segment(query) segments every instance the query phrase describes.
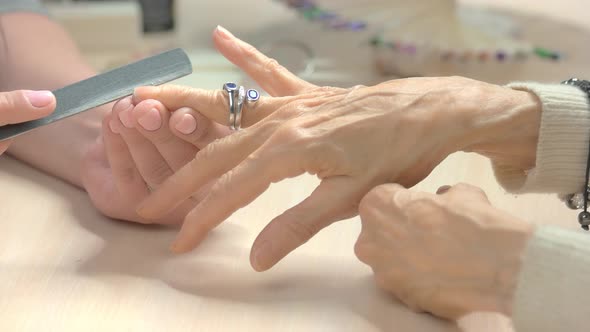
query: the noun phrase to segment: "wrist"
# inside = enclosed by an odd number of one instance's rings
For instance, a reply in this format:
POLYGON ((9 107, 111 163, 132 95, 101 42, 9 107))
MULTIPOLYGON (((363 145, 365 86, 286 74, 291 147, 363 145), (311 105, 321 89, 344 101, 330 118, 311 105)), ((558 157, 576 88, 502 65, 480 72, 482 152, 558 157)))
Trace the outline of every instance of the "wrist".
POLYGON ((527 91, 516 90, 511 88, 482 83, 469 98, 461 115, 467 128, 460 150, 467 152, 474 152, 492 159, 494 163, 519 169, 526 170, 535 167, 536 155, 542 111, 542 103, 536 95, 527 91))
POLYGON ((501 211, 497 211, 501 216, 496 219, 496 223, 501 224, 495 238, 491 240, 502 245, 496 247, 495 252, 496 259, 495 276, 495 284, 492 288, 492 292, 496 293, 496 311, 508 316, 512 316, 515 295, 524 261, 525 252, 528 244, 534 233, 535 227, 533 224, 523 221, 501 211))
POLYGON ((89 146, 97 140, 101 130, 102 120, 112 105, 108 104, 59 122, 32 132, 17 138, 10 147, 9 153, 16 158, 44 172, 60 178, 67 182, 82 187, 81 172, 82 161, 89 146))

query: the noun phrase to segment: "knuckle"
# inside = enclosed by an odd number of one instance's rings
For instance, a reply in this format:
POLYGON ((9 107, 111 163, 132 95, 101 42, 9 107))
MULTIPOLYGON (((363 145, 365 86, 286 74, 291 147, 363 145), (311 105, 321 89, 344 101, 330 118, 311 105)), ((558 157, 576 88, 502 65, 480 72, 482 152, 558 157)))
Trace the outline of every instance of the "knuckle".
POLYGON ((294 143, 301 143, 307 141, 310 137, 309 133, 303 128, 297 125, 292 122, 288 122, 278 128, 274 134, 275 138, 283 142, 294 143))
POLYGON ((284 223, 287 231, 292 234, 295 239, 300 243, 305 243, 319 232, 323 228, 317 223, 311 223, 300 213, 292 211, 286 211, 288 221, 284 223))
POLYGON ((166 130, 162 131, 159 131, 154 133, 150 132, 146 132, 146 136, 153 144, 161 146, 175 146, 177 142, 175 136, 170 132, 166 130))
POLYGON ((11 120, 13 113, 19 110, 15 110, 15 102, 12 96, 8 93, 0 93, 0 115, 2 118, 0 121, 3 123, 11 123, 11 120))
POLYGON ((163 183, 166 179, 172 175, 172 173, 168 165, 164 162, 159 162, 151 165, 147 172, 146 176, 148 181, 152 182, 154 184, 159 184, 163 183))
POLYGON ((259 55, 260 53, 255 47, 249 44, 246 44, 242 46, 242 51, 244 56, 247 57, 251 58, 259 55))
POLYGON ((134 183, 137 179, 137 172, 135 172, 135 168, 130 166, 131 167, 125 167, 114 170, 117 174, 117 178, 119 182, 123 185, 128 185, 126 184, 134 183))
POLYGON ((178 100, 181 101, 184 106, 191 106, 189 105, 188 105, 193 95, 193 93, 192 88, 185 86, 165 86, 161 89, 163 89, 163 94, 173 96, 178 100))
POLYGON ((354 246, 354 252, 357 258, 362 262, 368 265, 371 265, 372 259, 373 246, 372 245, 362 234, 357 241, 354 246))
POLYGON ((266 72, 273 73, 280 73, 284 71, 285 69, 279 63, 276 59, 272 58, 266 58, 263 64, 263 67, 266 72))
POLYGON ((396 195, 391 189, 390 185, 379 185, 368 192, 362 199, 359 205, 359 213, 363 214, 368 213, 373 210, 381 207, 387 204, 387 202, 391 202, 392 196, 396 195))

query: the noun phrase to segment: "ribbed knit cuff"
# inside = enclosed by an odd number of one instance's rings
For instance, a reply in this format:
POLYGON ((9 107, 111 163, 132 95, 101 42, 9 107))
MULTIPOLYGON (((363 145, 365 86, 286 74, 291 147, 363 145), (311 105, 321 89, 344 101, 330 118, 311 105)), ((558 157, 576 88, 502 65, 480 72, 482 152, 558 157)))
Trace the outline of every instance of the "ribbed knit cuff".
POLYGON ((513 83, 507 86, 513 89, 532 92, 538 96, 543 105, 539 140, 537 147, 536 164, 535 169, 527 170, 517 169, 495 164, 493 165, 497 180, 506 190, 516 193, 531 192, 549 192, 561 194, 567 194, 581 191, 583 187, 590 139, 590 108, 586 94, 578 88, 567 85, 549 85, 533 83, 513 83))
POLYGON ((590 236, 550 226, 540 226, 528 244, 524 258, 524 262, 520 275, 513 307, 513 321, 516 332, 553 332, 557 331, 580 332, 590 330, 586 322, 590 316, 590 289, 588 285, 590 278, 590 236))

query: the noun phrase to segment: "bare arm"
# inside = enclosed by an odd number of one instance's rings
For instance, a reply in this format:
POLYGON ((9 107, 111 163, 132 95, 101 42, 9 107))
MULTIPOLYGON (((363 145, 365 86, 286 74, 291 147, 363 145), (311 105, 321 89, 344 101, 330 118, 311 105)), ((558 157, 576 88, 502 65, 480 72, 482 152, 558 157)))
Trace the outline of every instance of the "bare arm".
MULTIPOLYGON (((95 71, 84 61, 75 45, 64 30, 56 23, 41 15, 30 13, 10 13, 0 17, 6 45, 0 57, 0 90, 7 91, 19 89, 55 89, 94 75, 95 71)), ((35 167, 81 187, 80 170, 82 157, 88 145, 99 137, 101 121, 109 107, 105 106, 46 127, 22 136, 15 140, 8 152, 15 157, 35 167)))

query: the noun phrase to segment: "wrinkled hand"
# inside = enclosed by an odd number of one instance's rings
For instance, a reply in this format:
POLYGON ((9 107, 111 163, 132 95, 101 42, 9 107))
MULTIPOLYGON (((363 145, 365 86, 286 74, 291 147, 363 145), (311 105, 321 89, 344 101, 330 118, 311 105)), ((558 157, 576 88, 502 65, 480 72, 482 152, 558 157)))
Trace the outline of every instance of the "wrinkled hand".
POLYGON ((134 105, 130 97, 118 102, 113 108, 113 112, 103 120, 102 137, 88 150, 83 167, 83 183, 97 209, 111 218, 143 223, 180 224, 186 215, 208 191, 210 186, 205 186, 189 200, 169 213, 157 219, 146 219, 139 216, 136 212, 137 205, 148 196, 151 190, 156 188, 175 172, 194 158, 200 149, 216 139, 229 134, 229 129, 215 124, 197 112, 188 108, 182 108, 170 113, 168 109, 158 101, 146 100, 134 105))
POLYGON ((376 188, 364 197, 360 206, 360 215, 362 222, 362 230, 355 247, 356 256, 373 269, 378 285, 415 310, 428 312, 447 319, 458 319, 471 312, 497 312, 509 315, 525 246, 533 231, 533 226, 492 207, 483 191, 475 187, 461 184, 450 188, 446 187, 439 189, 438 195, 407 190, 398 185, 383 185, 376 188))
MULTIPOLYGON (((175 252, 191 251, 214 228, 236 211, 254 200, 273 183, 305 173, 317 175, 322 181, 318 188, 305 200, 271 221, 256 239, 251 252, 251 264, 257 270, 266 270, 331 223, 357 215, 361 198, 376 185, 393 182, 411 186, 422 180, 446 157, 471 142, 473 122, 467 116, 480 108, 483 99, 486 105, 494 104, 496 93, 507 89, 462 78, 429 78, 392 81, 369 87, 360 86, 349 89, 316 86, 300 79, 250 46, 221 28, 214 32, 214 41, 219 51, 251 77, 271 95, 243 111, 244 130, 209 145, 197 154, 196 158, 171 177, 141 205, 138 211, 145 219, 160 218, 186 200, 198 189, 215 179, 220 178, 200 204, 187 215, 180 233, 172 247, 175 252)), ((228 125, 228 96, 221 91, 206 91, 179 87, 167 86, 162 88, 148 87, 135 89, 134 100, 156 99, 171 109, 190 106, 217 123, 228 125)))

